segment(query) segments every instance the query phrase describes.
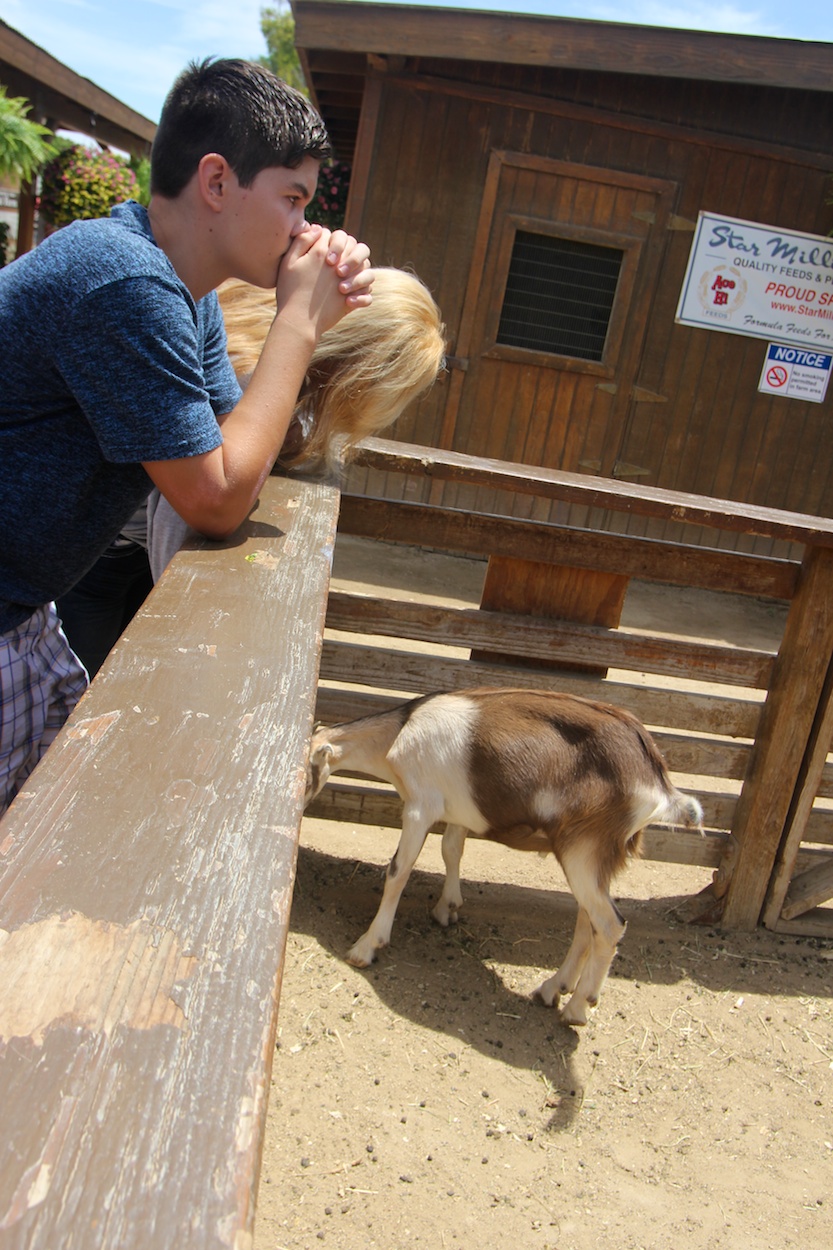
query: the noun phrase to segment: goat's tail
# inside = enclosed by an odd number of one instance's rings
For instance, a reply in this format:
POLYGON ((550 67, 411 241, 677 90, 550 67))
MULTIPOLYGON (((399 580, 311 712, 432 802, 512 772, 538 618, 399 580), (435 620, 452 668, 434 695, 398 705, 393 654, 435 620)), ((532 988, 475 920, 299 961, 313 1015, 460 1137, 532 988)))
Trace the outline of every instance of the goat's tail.
POLYGON ((633 827, 641 829, 654 825, 666 825, 696 829, 703 834, 703 811, 701 805, 697 799, 678 790, 665 775, 660 786, 644 793, 641 797, 641 805, 635 808, 636 819, 633 827))
POLYGON ((668 796, 666 809, 660 818, 663 823, 695 829, 702 835, 704 831, 703 824, 703 810, 699 800, 672 787, 668 796))
POLYGON ((619 872, 626 859, 638 858, 641 854, 642 836, 645 829, 653 825, 668 825, 695 829, 704 836, 702 807, 697 799, 677 790, 665 776, 661 788, 652 790, 642 795, 642 802, 631 809, 630 833, 621 848, 621 862, 612 864, 612 873, 619 872))

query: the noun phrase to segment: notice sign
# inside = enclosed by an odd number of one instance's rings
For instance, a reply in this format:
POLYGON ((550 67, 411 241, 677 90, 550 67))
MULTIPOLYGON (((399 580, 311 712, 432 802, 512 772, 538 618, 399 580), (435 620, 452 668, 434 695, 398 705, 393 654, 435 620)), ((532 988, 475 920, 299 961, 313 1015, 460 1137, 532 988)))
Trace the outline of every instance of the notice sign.
POLYGON ((772 227, 700 212, 676 315, 677 323, 766 339, 829 352, 833 351, 833 238, 794 233, 772 227))
POLYGON ((762 392, 820 403, 824 400, 833 362, 833 354, 775 344, 769 344, 758 388, 762 392))

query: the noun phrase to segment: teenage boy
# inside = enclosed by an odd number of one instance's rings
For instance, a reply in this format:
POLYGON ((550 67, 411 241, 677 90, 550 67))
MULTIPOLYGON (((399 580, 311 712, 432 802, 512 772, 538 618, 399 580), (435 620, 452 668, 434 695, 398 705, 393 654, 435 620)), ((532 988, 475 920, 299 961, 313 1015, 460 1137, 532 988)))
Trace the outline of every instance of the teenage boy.
POLYGON ((370 304, 373 275, 367 247, 344 233, 306 225, 304 214, 315 190, 320 162, 331 153, 324 125, 307 100, 260 66, 237 60, 210 60, 190 65, 176 81, 165 103, 151 155, 151 201, 147 210, 132 202, 117 207, 108 219, 74 223, 0 272, 0 718, 0 814, 55 736, 86 685, 86 674, 65 641, 52 602, 72 586, 103 552, 154 485, 190 526, 217 540, 230 535, 248 515, 282 445, 311 354, 321 334, 352 309, 370 304), (276 290, 276 317, 250 384, 242 395, 228 359, 215 287, 230 276, 276 290))

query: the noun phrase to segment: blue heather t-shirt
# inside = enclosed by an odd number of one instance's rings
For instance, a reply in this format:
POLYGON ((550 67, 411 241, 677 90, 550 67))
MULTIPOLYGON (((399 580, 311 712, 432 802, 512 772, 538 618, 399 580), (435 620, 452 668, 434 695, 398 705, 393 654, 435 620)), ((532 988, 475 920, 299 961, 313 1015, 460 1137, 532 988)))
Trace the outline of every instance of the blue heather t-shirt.
POLYGON ((145 208, 133 202, 116 207, 109 219, 73 223, 0 271, 0 633, 22 623, 37 607, 62 595, 87 571, 146 497, 152 485, 140 462, 176 459, 208 452, 223 442, 217 419, 235 407, 241 393, 227 355, 225 330, 215 292, 196 303, 153 238, 145 208))

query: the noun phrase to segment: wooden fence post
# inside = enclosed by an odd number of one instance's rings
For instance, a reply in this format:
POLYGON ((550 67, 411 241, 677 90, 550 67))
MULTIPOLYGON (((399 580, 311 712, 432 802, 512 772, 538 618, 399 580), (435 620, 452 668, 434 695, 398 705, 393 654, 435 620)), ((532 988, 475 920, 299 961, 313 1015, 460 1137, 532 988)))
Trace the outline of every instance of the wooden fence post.
MULTIPOLYGON (((739 847, 721 921, 726 928, 752 930, 759 922, 818 711, 833 649, 833 552, 828 548, 810 548, 805 556, 797 594, 793 600, 732 828, 739 847)), ((791 836, 800 838, 801 830, 794 827, 791 836)))

